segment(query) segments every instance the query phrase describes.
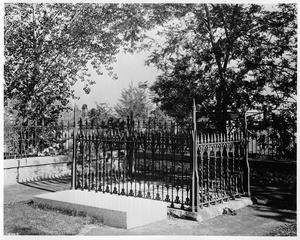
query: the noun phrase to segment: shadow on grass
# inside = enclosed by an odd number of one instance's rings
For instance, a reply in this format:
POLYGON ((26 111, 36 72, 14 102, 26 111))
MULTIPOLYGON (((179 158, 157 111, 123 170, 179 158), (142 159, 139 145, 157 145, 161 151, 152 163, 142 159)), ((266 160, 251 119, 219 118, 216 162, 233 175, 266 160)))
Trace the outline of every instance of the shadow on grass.
POLYGON ((256 209, 260 214, 257 214, 257 216, 269 219, 273 219, 280 222, 287 223, 291 223, 295 221, 297 217, 296 211, 282 209, 274 208, 274 207, 254 205, 255 206, 251 206, 256 209))
POLYGON ((272 184, 268 186, 263 185, 261 186, 251 186, 251 194, 253 197, 252 199, 254 203, 252 207, 256 209, 258 213, 257 216, 262 217, 267 219, 271 219, 287 224, 295 224, 297 217, 296 209, 297 205, 297 199, 296 192, 295 188, 291 188, 290 185, 284 185, 280 186, 272 184))
POLYGON ((260 205, 265 205, 270 206, 277 209, 283 209, 296 211, 297 203, 296 184, 295 186, 291 188, 290 185, 276 186, 267 186, 263 185, 265 186, 252 186, 251 189, 251 194, 253 198, 254 203, 260 205))
POLYGON ((71 188, 71 179, 48 179, 50 180, 45 180, 32 182, 20 183, 19 184, 29 187, 41 190, 50 192, 54 192, 62 190, 70 189, 71 188), (70 184, 69 186, 66 185, 70 184))
POLYGON ((47 233, 34 228, 26 227, 14 226, 16 227, 13 227, 11 231, 15 234, 18 235, 47 235, 47 233))

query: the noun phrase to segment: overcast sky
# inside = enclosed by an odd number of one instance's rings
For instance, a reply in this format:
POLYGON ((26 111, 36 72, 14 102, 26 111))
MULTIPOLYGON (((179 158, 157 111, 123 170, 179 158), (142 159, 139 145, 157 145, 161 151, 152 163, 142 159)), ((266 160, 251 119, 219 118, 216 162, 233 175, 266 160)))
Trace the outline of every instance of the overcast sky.
POLYGON ((154 82, 156 77, 158 74, 156 67, 148 67, 143 64, 149 54, 148 52, 143 52, 141 53, 129 54, 119 53, 117 56, 117 63, 113 64, 114 71, 118 76, 118 80, 114 80, 104 71, 103 75, 98 75, 91 67, 91 79, 97 82, 91 86, 91 92, 87 95, 83 90, 84 84, 79 81, 75 84, 73 88, 76 96, 80 97, 80 99, 75 101, 76 105, 81 108, 82 104, 87 104, 89 109, 95 106, 95 102, 100 103, 108 103, 112 108, 116 104, 121 96, 122 89, 127 88, 132 81, 134 86, 137 86, 138 82, 143 82, 148 81, 150 84, 154 82))

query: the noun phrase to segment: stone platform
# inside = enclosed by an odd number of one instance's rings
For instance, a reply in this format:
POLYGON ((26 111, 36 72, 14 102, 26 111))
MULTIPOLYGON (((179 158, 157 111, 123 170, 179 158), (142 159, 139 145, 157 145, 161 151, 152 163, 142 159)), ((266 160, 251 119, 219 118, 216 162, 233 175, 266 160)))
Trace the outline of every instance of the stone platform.
POLYGON ((55 209, 67 210, 68 211, 83 212, 98 219, 108 226, 128 229, 149 224, 155 222, 167 219, 167 203, 162 201, 158 201, 141 198, 114 195, 109 193, 96 192, 92 191, 70 190, 43 194, 34 197, 33 201, 35 204, 44 206, 55 209))
POLYGON ((193 213, 189 211, 184 211, 177 209, 169 209, 169 214, 175 217, 179 218, 192 220, 196 221, 201 222, 214 218, 223 214, 224 214, 224 209, 227 213, 226 214, 231 214, 230 211, 235 211, 242 208, 249 206, 253 204, 252 200, 248 197, 239 197, 241 198, 237 198, 234 200, 230 200, 227 202, 212 204, 208 207, 204 207, 203 209, 200 208, 198 213, 193 213))

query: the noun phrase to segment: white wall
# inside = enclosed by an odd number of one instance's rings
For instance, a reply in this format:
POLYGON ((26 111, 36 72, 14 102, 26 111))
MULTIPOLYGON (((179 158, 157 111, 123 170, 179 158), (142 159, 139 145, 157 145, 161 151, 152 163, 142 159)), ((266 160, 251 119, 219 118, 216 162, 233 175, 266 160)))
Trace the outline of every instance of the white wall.
POLYGON ((4 160, 4 185, 15 184, 19 182, 34 181, 44 179, 54 178, 66 176, 71 176, 72 160, 70 156, 56 156, 54 157, 48 156, 46 157, 38 157, 18 159, 8 159, 4 160))

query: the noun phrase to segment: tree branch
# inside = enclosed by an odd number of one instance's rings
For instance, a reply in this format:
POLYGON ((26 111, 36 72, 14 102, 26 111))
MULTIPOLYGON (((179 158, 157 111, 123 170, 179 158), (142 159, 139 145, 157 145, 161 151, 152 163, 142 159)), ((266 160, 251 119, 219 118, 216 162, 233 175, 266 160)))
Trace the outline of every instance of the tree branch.
POLYGON ((226 26, 224 17, 223 12, 221 13, 223 24, 225 31, 226 38, 227 42, 226 51, 225 57, 223 65, 223 69, 226 69, 229 60, 230 52, 231 52, 233 48, 234 41, 231 37, 233 36, 230 36, 232 29, 234 21, 234 17, 238 8, 238 4, 236 4, 233 11, 231 18, 230 29, 230 35, 226 26))
POLYGON ((213 34, 212 32, 211 23, 210 15, 209 10, 207 4, 204 4, 205 9, 207 18, 207 28, 209 35, 211 43, 216 60, 218 66, 218 70, 221 78, 223 75, 222 67, 221 65, 221 61, 219 56, 217 52, 216 46, 213 34))

